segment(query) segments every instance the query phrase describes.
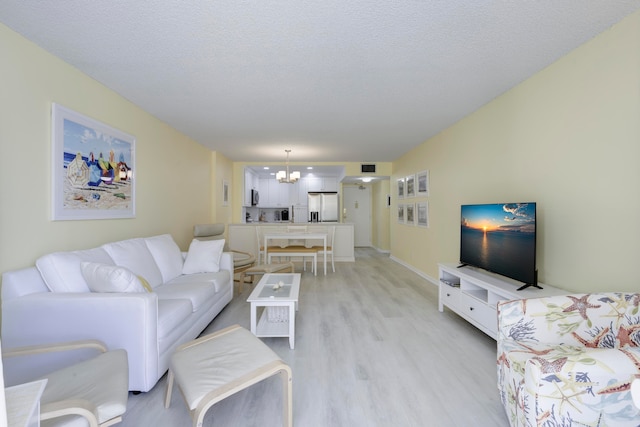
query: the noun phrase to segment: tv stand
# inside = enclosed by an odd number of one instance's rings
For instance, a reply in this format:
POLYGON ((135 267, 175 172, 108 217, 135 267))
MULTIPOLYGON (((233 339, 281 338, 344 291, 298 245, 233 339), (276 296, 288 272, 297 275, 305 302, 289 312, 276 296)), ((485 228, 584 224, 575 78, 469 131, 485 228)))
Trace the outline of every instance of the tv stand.
POLYGON ((522 282, 518 282, 505 277, 472 267, 453 264, 439 264, 439 311, 443 312, 446 306, 495 340, 497 336, 497 305, 499 301, 543 297, 555 295, 563 295, 568 292, 551 286, 538 284, 522 287, 522 282))

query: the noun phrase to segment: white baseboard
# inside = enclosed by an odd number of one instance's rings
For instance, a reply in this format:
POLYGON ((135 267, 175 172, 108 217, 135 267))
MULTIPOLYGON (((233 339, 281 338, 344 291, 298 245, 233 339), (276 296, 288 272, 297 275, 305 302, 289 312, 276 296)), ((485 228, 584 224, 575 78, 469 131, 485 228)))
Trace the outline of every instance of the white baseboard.
POLYGON ((410 265, 399 259, 393 256, 390 256, 390 259, 407 268, 420 276, 431 283, 436 286, 438 286, 438 280, 432 277, 410 265))
POLYGON ((386 254, 390 254, 390 250, 386 250, 378 248, 374 246, 373 248, 378 252, 381 253, 386 254))

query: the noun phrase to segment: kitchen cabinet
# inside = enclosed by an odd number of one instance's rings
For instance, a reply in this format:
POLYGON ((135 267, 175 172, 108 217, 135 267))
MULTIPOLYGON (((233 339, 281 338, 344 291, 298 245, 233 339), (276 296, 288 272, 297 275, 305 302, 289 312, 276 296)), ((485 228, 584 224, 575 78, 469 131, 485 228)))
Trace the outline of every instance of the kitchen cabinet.
POLYGON ((323 191, 328 192, 338 191, 338 185, 336 177, 310 177, 305 179, 307 186, 307 192, 318 192, 323 191))
POLYGON ((259 207, 286 207, 290 206, 289 197, 289 186, 292 184, 285 184, 279 183, 275 178, 265 178, 259 180, 259 187, 260 198, 259 207))
POLYGON ((243 206, 251 206, 251 190, 258 190, 258 179, 257 175, 253 173, 249 168, 245 168, 244 179, 244 197, 243 206))

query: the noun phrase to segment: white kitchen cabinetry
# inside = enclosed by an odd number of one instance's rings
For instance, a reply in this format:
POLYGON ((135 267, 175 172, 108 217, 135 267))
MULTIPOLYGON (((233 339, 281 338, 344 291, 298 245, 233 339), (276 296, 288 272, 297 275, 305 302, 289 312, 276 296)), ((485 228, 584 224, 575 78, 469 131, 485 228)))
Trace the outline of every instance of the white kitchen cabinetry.
POLYGON ((260 198, 258 206, 262 207, 266 207, 270 206, 270 194, 269 179, 259 179, 258 189, 260 198))
POLYGON ((338 191, 338 185, 336 177, 309 177, 305 179, 307 186, 307 192, 333 191, 338 191))
POLYGON ((289 206, 289 188, 290 184, 279 183, 276 179, 268 179, 269 191, 269 206, 274 207, 285 207, 289 206))
POLYGON ((265 178, 259 180, 259 186, 260 198, 259 207, 286 207, 290 206, 289 201, 289 186, 292 184, 286 184, 280 183, 274 178, 265 178))
POLYGON ((552 286, 540 284, 544 289, 529 288, 518 291, 522 283, 495 274, 471 267, 458 267, 453 264, 439 264, 439 311, 442 312, 446 306, 495 340, 497 336, 497 302, 504 300, 511 300, 544 297, 554 295, 563 295, 568 293, 552 286))
POLYGON ((244 177, 244 201, 243 206, 251 206, 251 190, 258 190, 258 177, 249 169, 245 168, 244 177))

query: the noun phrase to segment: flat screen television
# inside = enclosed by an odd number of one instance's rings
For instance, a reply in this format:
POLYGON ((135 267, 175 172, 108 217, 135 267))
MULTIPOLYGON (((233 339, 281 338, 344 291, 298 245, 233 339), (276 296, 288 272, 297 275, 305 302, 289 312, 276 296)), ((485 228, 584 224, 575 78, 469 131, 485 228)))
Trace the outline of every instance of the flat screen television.
POLYGON ((508 203, 465 205, 461 205, 461 223, 460 262, 461 266, 467 265, 480 268, 525 283, 518 290, 531 286, 539 287, 537 283, 536 260, 536 203, 508 203))

